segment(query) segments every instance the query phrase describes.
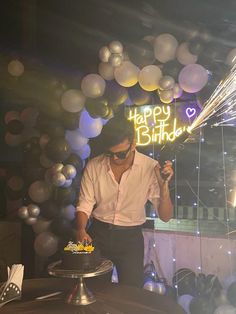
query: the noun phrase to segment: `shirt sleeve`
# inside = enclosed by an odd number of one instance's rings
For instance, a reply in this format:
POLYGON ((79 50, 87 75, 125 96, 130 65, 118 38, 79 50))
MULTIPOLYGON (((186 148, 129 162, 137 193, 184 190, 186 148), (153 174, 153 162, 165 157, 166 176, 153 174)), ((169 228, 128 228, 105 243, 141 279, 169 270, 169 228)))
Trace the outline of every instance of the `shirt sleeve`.
POLYGON ((92 170, 91 163, 89 162, 86 167, 83 174, 80 187, 80 190, 78 202, 76 209, 76 211, 81 211, 87 214, 88 218, 90 216, 94 206, 96 202, 94 192, 94 186, 92 178, 92 170))
POLYGON ((148 192, 148 200, 152 203, 155 210, 158 210, 160 199, 160 189, 159 184, 154 170, 155 166, 159 163, 155 163, 153 167, 153 170, 151 174, 150 184, 148 192))

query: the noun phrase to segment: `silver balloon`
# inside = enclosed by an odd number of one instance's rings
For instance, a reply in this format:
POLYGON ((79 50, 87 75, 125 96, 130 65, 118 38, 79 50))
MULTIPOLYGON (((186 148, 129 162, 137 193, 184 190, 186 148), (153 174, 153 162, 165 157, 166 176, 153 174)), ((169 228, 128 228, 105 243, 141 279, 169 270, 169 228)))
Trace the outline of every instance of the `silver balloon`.
POLYGON ((25 222, 26 224, 31 225, 35 224, 37 222, 37 218, 35 217, 30 217, 26 219, 25 222))
POLYGON ((68 179, 72 179, 75 178, 76 174, 77 174, 76 169, 73 165, 67 164, 69 165, 64 166, 62 169, 62 174, 66 177, 67 181, 68 179))
POLYGON ((59 187, 63 186, 65 184, 66 178, 61 172, 58 172, 52 176, 52 182, 54 186, 59 187))
POLYGON ((28 208, 27 206, 23 206, 19 208, 18 211, 18 216, 22 219, 27 219, 29 216, 28 208))
POLYGON ((174 86, 173 91, 173 96, 175 99, 181 97, 183 93, 183 91, 181 87, 180 87, 178 83, 177 82, 174 86))
POLYGON ((164 77, 160 78, 159 83, 159 88, 162 90, 169 90, 173 88, 175 84, 175 80, 170 76, 166 75, 167 76, 162 76, 164 77))
POLYGON ((108 62, 109 58, 111 54, 111 53, 108 47, 106 46, 104 46, 100 48, 99 53, 99 57, 102 62, 108 62))
POLYGON ((62 208, 61 213, 62 217, 68 220, 72 221, 75 217, 75 207, 71 204, 69 205, 68 205, 62 208))
POLYGON ((168 104, 172 102, 173 100, 173 90, 161 90, 160 92, 159 90, 159 95, 160 99, 163 103, 168 104))
POLYGON ((56 252, 58 248, 58 238, 52 233, 47 231, 39 234, 36 238, 34 243, 34 247, 36 254, 40 255, 38 256, 48 257, 56 253, 56 252))
POLYGON ((71 186, 72 182, 72 179, 68 179, 68 181, 67 179, 63 185, 63 187, 67 187, 71 186))
POLYGON ((53 165, 52 168, 51 167, 53 173, 60 172, 64 166, 62 163, 57 163, 53 165))
POLYGON ((120 66, 123 60, 123 58, 122 54, 111 54, 110 59, 109 57, 109 62, 113 67, 117 67, 120 66))
POLYGON ((38 217, 40 213, 40 209, 37 205, 33 204, 29 204, 31 205, 28 205, 28 210, 30 218, 31 217, 38 217))
POLYGON ((121 42, 117 41, 112 41, 109 45, 109 49, 111 53, 120 54, 123 52, 123 46, 121 42))

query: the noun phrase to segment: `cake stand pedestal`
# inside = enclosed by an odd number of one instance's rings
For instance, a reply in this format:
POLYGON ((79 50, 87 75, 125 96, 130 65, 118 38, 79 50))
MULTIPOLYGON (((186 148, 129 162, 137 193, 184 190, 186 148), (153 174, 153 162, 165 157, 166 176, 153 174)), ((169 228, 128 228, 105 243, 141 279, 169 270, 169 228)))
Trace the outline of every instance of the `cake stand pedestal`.
POLYGON ((87 305, 95 302, 96 300, 93 294, 87 287, 85 283, 84 278, 99 276, 107 273, 112 270, 113 264, 110 260, 103 259, 101 263, 94 271, 90 272, 83 272, 75 270, 71 270, 63 269, 60 261, 54 262, 48 266, 48 273, 53 276, 59 277, 66 278, 76 279, 76 283, 66 299, 66 303, 76 305, 87 305))

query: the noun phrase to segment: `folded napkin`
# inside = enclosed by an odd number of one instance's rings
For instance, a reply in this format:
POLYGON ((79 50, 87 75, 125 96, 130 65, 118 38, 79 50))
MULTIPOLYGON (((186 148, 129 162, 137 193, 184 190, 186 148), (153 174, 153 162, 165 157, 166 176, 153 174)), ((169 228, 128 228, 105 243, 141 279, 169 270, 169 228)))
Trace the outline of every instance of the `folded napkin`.
POLYGON ((23 281, 24 267, 22 264, 16 264, 12 265, 11 270, 8 266, 8 278, 7 282, 3 284, 0 288, 0 307, 9 302, 13 300, 16 300, 21 298, 22 284, 23 281))

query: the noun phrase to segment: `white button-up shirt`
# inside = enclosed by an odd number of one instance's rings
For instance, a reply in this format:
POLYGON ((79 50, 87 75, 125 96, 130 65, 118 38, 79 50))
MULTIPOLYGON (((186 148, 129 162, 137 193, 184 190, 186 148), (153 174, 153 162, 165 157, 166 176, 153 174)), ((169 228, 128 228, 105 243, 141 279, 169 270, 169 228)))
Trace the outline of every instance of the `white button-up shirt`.
POLYGON ((134 161, 131 167, 123 173, 120 183, 117 182, 111 169, 109 157, 102 155, 92 159, 88 163, 85 168, 81 182, 80 192, 77 210, 86 213, 88 217, 92 216, 101 221, 123 226, 133 226, 143 224, 146 220, 145 204, 149 199, 157 210, 160 196, 160 190, 154 169, 158 162, 143 154, 135 151, 134 161))

